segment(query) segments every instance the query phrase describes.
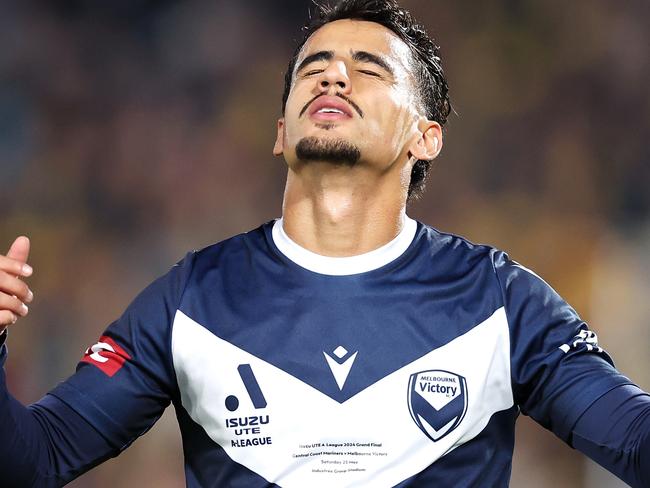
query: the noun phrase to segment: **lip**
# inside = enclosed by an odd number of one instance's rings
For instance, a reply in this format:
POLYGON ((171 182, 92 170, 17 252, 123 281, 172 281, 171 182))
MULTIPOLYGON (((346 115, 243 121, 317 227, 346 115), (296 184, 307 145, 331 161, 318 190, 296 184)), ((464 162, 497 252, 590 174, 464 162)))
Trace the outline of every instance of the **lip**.
POLYGON ((309 110, 309 117, 316 120, 327 121, 348 119, 353 117, 352 111, 348 105, 338 97, 328 96, 324 95, 317 98, 312 104, 309 110), (320 112, 318 111, 324 108, 330 108, 338 110, 343 113, 333 112, 320 112))

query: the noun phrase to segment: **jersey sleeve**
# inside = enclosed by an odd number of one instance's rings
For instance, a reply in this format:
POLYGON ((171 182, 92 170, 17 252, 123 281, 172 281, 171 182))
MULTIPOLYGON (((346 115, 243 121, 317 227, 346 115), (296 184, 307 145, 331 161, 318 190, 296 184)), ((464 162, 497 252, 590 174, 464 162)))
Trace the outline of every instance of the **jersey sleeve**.
POLYGON ((650 487, 650 395, 633 385, 625 385, 614 388, 595 401, 579 419, 572 432, 571 445, 587 455, 635 488, 650 487))
POLYGON ((522 412, 553 432, 571 446, 579 450, 634 487, 650 486, 650 397, 616 370, 609 355, 599 346, 596 335, 567 303, 543 280, 530 270, 511 260, 504 253, 496 252, 493 261, 501 289, 510 331, 511 347, 511 377, 514 400, 522 412))
POLYGON ((173 267, 171 271, 151 284, 134 300, 119 319, 111 324, 93 345, 87 349, 74 374, 48 393, 64 402, 78 413, 114 444, 124 447, 151 427, 176 394, 176 383, 171 354, 171 325, 191 269, 192 257, 191 253, 185 260, 173 267))
POLYGON ((548 284, 533 272, 511 260, 504 253, 496 251, 492 257, 502 294, 510 331, 511 349, 511 375, 514 400, 524 414, 528 415, 565 441, 569 443, 572 429, 581 415, 598 399, 612 389, 632 382, 616 370, 610 357, 598 344, 596 335, 578 315, 548 284))
MULTIPOLYGON (((4 458, 0 465, 11 466, 13 456, 17 456, 14 466, 25 466, 24 456, 29 455, 34 464, 32 473, 25 473, 24 480, 32 480, 35 486, 59 486, 100 462, 119 453, 149 429, 178 394, 171 354, 171 330, 172 322, 193 265, 194 254, 190 253, 186 258, 149 286, 135 299, 120 318, 108 326, 96 343, 87 349, 74 374, 54 388, 41 400, 25 408, 7 392, 3 374, 1 406, 6 417, 2 420, 3 430, 0 439, 6 447, 10 440, 25 451, 2 449, 4 458)), ((3 363, 6 356, 6 346, 3 346, 3 363)))

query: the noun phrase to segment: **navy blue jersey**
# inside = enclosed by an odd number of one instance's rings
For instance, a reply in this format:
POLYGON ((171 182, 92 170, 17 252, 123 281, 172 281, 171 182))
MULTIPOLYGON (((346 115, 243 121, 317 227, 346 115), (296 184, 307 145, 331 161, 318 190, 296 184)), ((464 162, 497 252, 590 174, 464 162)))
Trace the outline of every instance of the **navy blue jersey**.
POLYGON ((75 373, 30 409, 43 417, 59 403, 100 434, 107 449, 69 473, 72 477, 109 456, 119 453, 153 424, 170 402, 174 404, 183 440, 188 487, 323 487, 508 486, 516 416, 523 411, 571 445, 574 426, 595 401, 630 381, 617 372, 585 323, 543 280, 496 249, 472 243, 407 219, 401 235, 382 248, 361 256, 342 258, 322 257, 297 246, 283 232, 281 219, 191 254, 144 291, 85 354, 75 373))

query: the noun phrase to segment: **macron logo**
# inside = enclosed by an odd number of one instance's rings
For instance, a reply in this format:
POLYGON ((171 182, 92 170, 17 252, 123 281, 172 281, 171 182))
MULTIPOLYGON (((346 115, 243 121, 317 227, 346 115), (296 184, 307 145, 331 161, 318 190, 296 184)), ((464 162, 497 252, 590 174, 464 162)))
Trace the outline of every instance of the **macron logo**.
POLYGON ((107 375, 111 377, 121 369, 124 364, 131 356, 112 339, 107 336, 101 336, 98 342, 86 350, 84 356, 80 361, 95 365, 107 375))
POLYGON ((330 355, 323 351, 324 356, 340 390, 342 390, 346 381, 352 366, 356 358, 358 351, 351 354, 342 346, 338 346, 332 353, 337 359, 332 358, 330 355))

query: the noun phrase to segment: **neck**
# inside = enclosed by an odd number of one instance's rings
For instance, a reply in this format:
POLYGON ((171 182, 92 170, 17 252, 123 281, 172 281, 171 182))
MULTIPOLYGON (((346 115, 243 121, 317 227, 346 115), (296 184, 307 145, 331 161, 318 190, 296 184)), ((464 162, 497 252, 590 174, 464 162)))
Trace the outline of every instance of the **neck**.
POLYGON ((297 168, 289 168, 283 206, 283 226, 286 233, 293 241, 308 250, 324 256, 341 257, 359 255, 376 249, 389 242, 398 235, 404 225, 406 194, 402 176, 386 174, 377 176, 361 167, 342 167, 321 163, 310 163, 297 168))

